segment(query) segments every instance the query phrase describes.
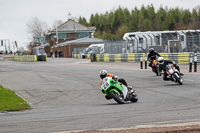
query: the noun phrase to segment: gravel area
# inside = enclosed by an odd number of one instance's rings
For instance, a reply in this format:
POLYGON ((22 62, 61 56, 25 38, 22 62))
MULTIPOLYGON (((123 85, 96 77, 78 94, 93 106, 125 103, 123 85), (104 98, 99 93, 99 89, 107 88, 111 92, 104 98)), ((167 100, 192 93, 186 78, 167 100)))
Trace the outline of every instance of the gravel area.
POLYGON ((162 125, 152 126, 145 126, 133 128, 127 129, 110 129, 96 130, 80 131, 75 131, 61 132, 58 133, 200 133, 200 122, 192 122, 194 123, 189 123, 173 124, 162 125))

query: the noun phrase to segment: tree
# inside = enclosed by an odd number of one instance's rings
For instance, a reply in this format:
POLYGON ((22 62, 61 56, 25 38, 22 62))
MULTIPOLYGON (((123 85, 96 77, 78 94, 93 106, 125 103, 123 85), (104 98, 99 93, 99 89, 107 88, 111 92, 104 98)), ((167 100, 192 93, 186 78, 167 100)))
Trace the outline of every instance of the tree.
POLYGON ((54 29, 62 24, 63 24, 62 20, 55 20, 53 23, 52 29, 54 29))
POLYGON ((47 23, 45 22, 40 21, 37 17, 32 18, 26 25, 27 25, 27 32, 31 34, 33 36, 31 37, 38 36, 36 37, 41 36, 48 34, 47 33, 49 28, 48 27, 47 23))
POLYGON ((133 10, 132 11, 129 24, 130 30, 135 32, 136 31, 138 30, 138 26, 139 16, 139 10, 136 8, 133 10))
POLYGON ((163 30, 164 28, 164 22, 166 18, 167 12, 162 6, 161 6, 157 12, 156 15, 156 23, 155 21, 156 24, 154 25, 157 25, 155 30, 163 30))
POLYGON ((127 25, 122 25, 124 26, 120 26, 118 29, 118 34, 117 32, 116 38, 122 38, 123 37, 125 33, 129 32, 129 29, 127 25))
POLYGON ((88 25, 87 21, 85 17, 81 17, 81 15, 78 20, 79 23, 85 26, 89 26, 88 25))

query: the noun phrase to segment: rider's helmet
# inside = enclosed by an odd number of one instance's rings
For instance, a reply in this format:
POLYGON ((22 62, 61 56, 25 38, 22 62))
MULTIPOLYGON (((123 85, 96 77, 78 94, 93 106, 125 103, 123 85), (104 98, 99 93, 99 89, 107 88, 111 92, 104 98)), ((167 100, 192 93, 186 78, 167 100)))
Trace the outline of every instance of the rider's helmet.
POLYGON ((100 73, 100 78, 102 79, 106 77, 107 75, 107 71, 105 70, 101 70, 100 73))
POLYGON ((164 58, 162 57, 160 57, 158 58, 159 64, 163 64, 164 62, 164 58))
POLYGON ((151 48, 150 47, 149 52, 154 52, 154 48, 151 48))

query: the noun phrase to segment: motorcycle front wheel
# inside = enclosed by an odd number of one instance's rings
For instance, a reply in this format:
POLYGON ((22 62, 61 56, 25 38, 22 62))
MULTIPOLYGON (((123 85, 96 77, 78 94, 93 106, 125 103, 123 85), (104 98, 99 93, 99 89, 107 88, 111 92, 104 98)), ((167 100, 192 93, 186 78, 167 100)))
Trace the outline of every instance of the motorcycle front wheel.
POLYGON ((156 69, 156 74, 157 76, 161 76, 161 74, 159 70, 159 67, 157 65, 155 69, 156 69))
POLYGON ((181 85, 183 84, 183 80, 181 76, 180 78, 175 75, 174 76, 177 82, 181 85))
POLYGON ((110 91, 110 95, 117 103, 122 104, 124 103, 124 99, 122 95, 119 93, 114 92, 116 91, 110 91))

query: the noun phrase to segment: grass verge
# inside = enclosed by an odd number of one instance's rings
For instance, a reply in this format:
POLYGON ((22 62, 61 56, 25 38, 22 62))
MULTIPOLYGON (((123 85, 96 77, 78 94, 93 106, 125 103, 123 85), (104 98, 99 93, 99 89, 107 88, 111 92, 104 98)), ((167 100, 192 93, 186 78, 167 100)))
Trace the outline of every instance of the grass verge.
POLYGON ((15 92, 5 88, 4 87, 0 85, 0 112, 5 111, 16 111, 20 110, 29 109, 31 108, 29 104, 24 100, 17 95, 16 96, 15 92))

